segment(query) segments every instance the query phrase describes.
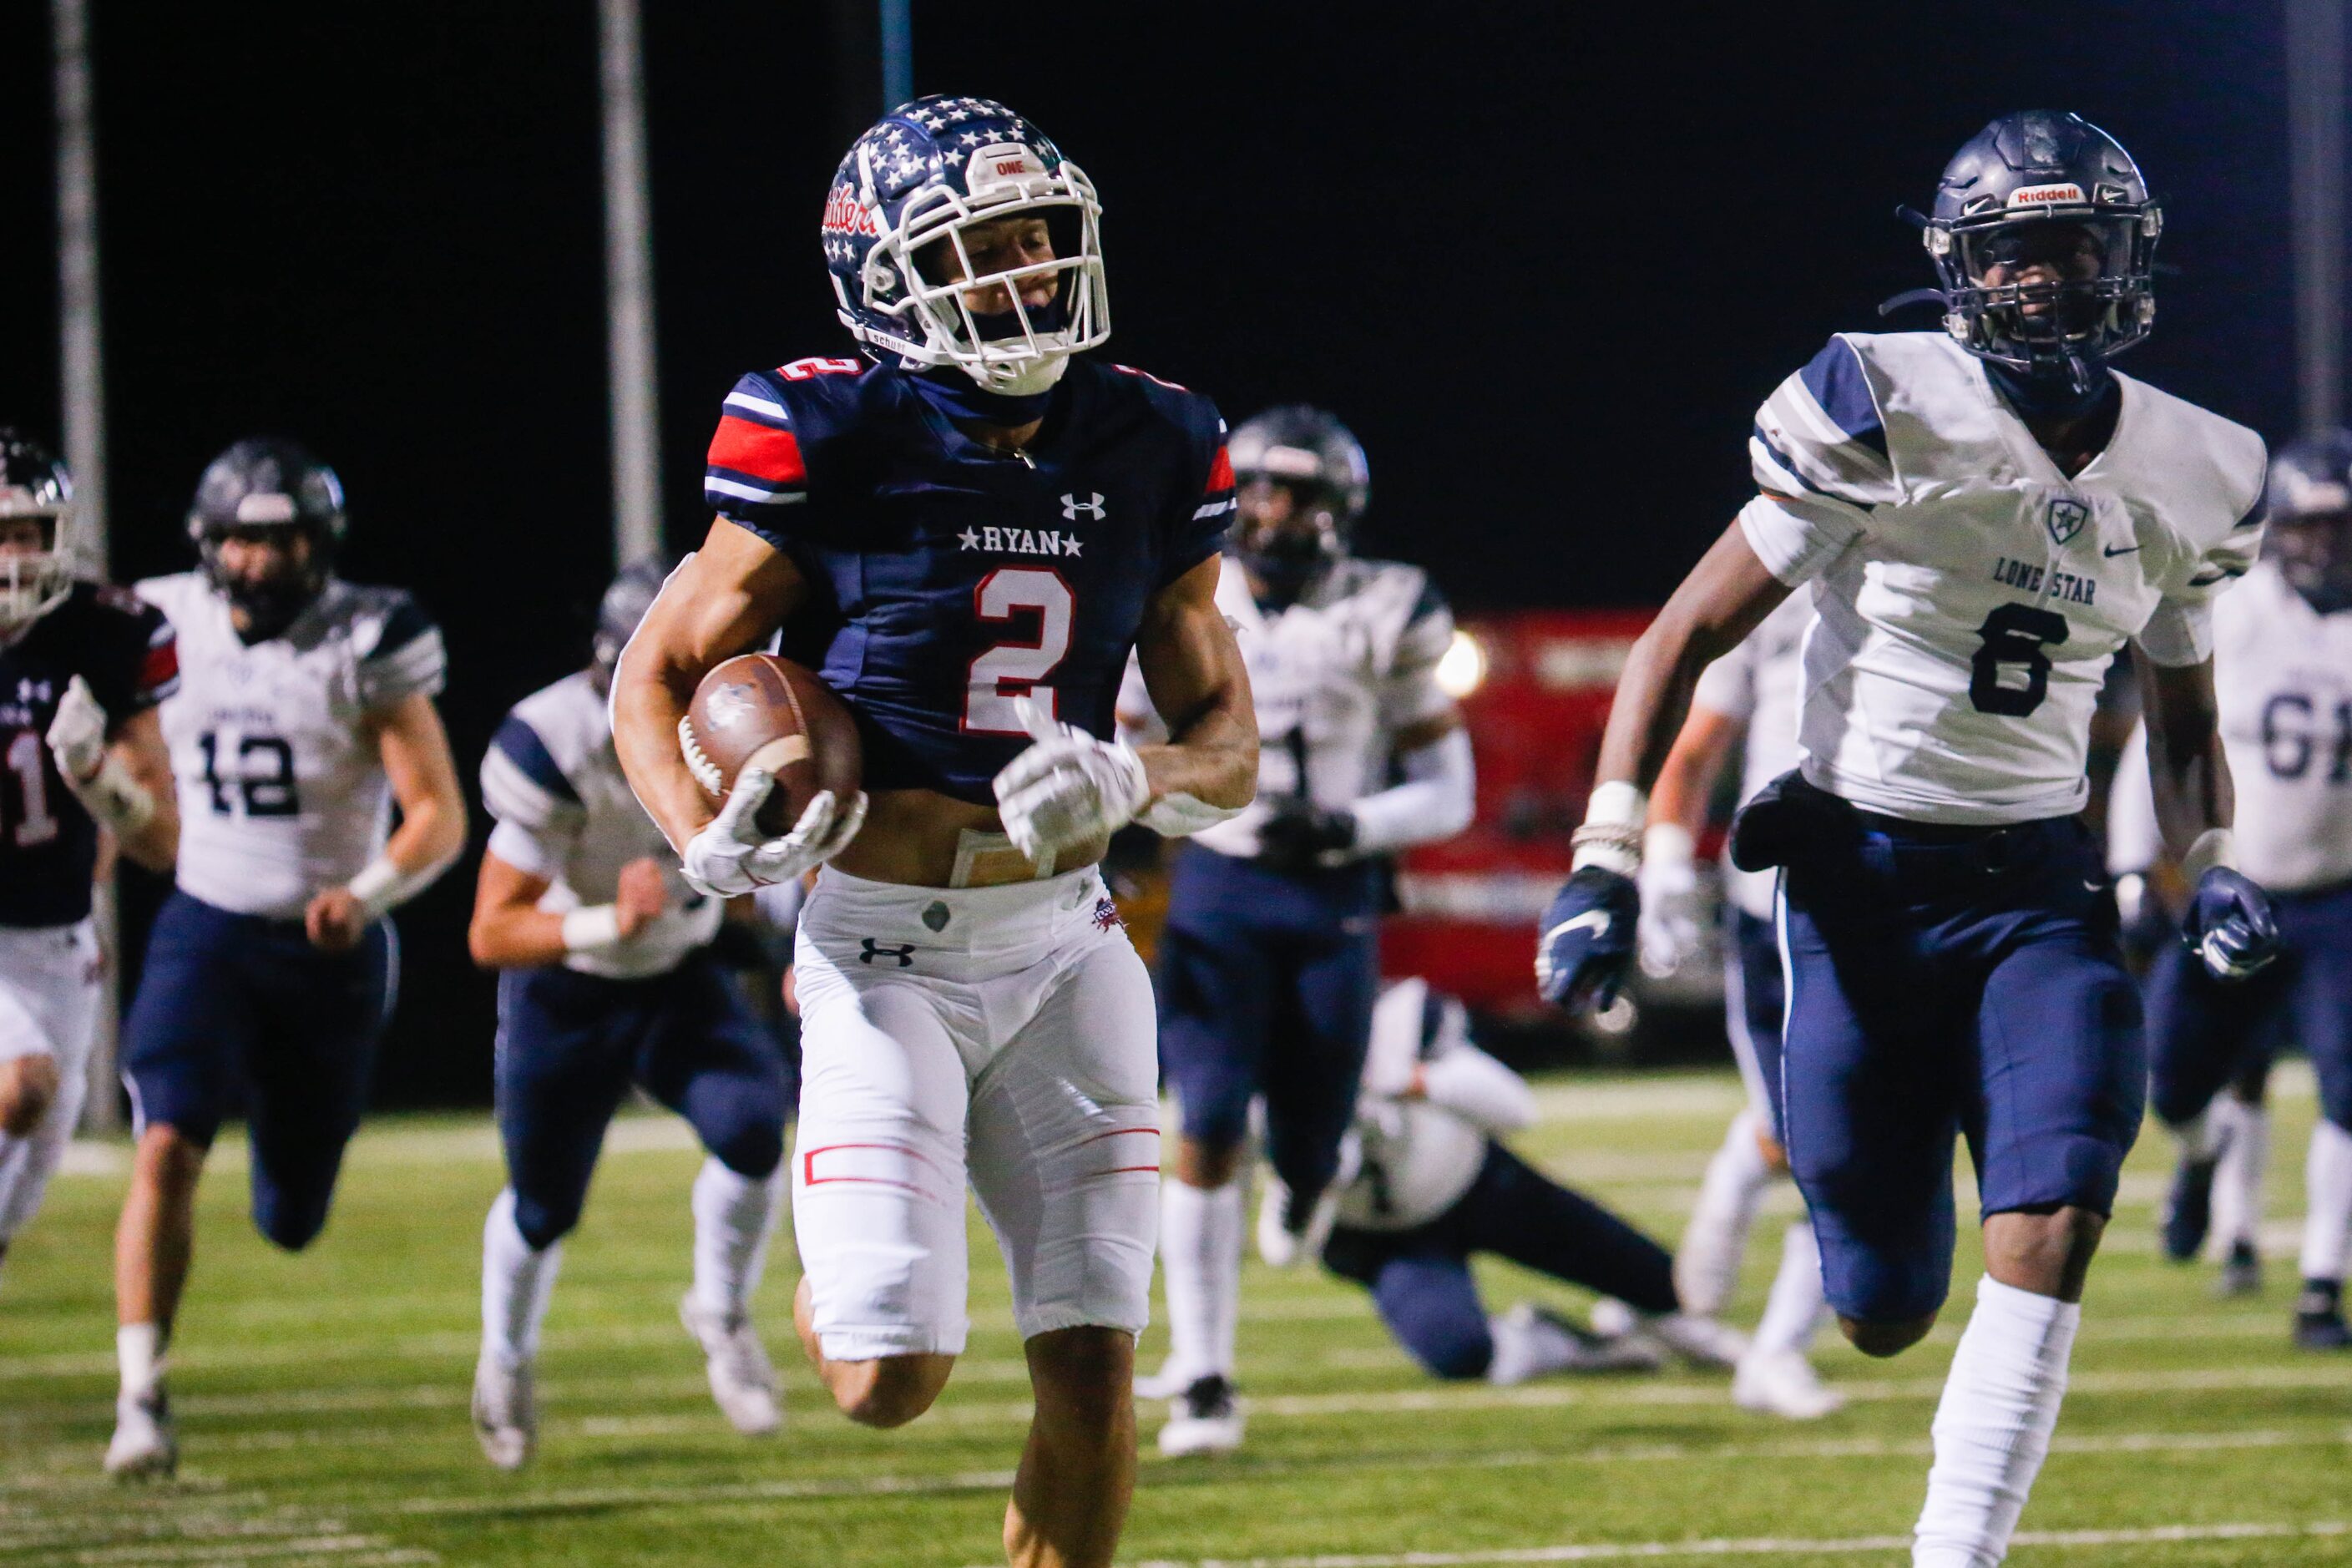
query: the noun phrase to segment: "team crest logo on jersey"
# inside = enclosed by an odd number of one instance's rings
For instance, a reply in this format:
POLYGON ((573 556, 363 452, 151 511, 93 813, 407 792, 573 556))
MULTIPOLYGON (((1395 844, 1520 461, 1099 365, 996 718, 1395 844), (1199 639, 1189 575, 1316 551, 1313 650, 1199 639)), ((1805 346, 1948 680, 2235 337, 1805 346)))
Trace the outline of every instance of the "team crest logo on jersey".
POLYGON ((2057 498, 2050 501, 2045 517, 2046 527, 2054 542, 2063 547, 2079 534, 2090 516, 2090 508, 2081 501, 2066 498, 2057 498))
POLYGON ((1123 928, 1124 921, 1114 901, 1108 895, 1097 899, 1092 917, 1092 923, 1097 931, 1107 933, 1116 929, 1123 928))

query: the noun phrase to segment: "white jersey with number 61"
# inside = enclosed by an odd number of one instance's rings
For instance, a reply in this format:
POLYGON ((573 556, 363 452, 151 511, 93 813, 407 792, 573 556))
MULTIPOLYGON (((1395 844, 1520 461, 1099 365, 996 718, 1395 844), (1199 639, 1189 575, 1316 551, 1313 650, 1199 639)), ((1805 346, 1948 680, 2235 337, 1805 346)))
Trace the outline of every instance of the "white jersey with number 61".
POLYGON ((2064 476, 1989 381, 1984 365, 1942 333, 1841 334, 1761 405, 1749 447, 1760 495, 1739 514, 1744 534, 1767 568, 1790 585, 1815 581, 1818 621, 1806 642, 1801 737, 1807 779, 1867 810, 1917 821, 1992 825, 2068 816, 2083 806, 2091 711, 2113 656, 2134 639, 2160 665, 2196 665, 2212 651, 2211 597, 2248 568, 2259 550, 2265 448, 2254 432, 2127 376, 2116 375, 2122 401, 2111 441, 2077 476, 2064 476))
POLYGON ((160 710, 183 818, 176 884, 194 898, 236 913, 299 919, 312 895, 352 878, 381 850, 389 833, 391 794, 369 719, 410 696, 440 692, 446 659, 440 631, 404 590, 333 582, 281 635, 247 646, 232 624, 229 605, 202 574, 191 573, 142 581, 136 590, 172 620, 179 639, 182 686, 160 710))

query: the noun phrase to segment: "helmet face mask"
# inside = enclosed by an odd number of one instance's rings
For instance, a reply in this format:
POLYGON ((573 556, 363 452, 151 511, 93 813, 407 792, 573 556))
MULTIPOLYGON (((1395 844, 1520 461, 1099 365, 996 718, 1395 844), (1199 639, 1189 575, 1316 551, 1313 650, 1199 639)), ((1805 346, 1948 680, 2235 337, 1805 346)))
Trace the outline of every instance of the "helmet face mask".
POLYGON ((285 630, 325 589, 346 530, 343 492, 335 472, 293 441, 267 438, 238 441, 206 467, 187 520, 188 531, 198 548, 205 576, 244 619, 238 630, 250 641, 265 640, 285 630))
POLYGON ((61 603, 69 592, 79 566, 71 482, 65 468, 39 445, 7 429, 0 428, 0 637, 12 635, 61 603))
POLYGON ((1327 563, 1349 553, 1355 526, 1369 504, 1369 469, 1362 446, 1333 415, 1307 405, 1289 405, 1268 410, 1233 430, 1227 446, 1238 487, 1235 521, 1228 535, 1228 548, 1276 598, 1296 598, 1327 563))
POLYGON ((1996 121, 1964 146, 1946 168, 1923 239, 1943 284, 1947 331, 1971 353, 2023 375, 2087 382, 2087 366, 2103 363, 2146 339, 2154 318, 2153 257, 2163 222, 2137 167, 2114 139, 2074 115, 2034 110, 1996 121))
POLYGON ((1042 391, 1057 380, 1069 356, 1108 341, 1109 321, 1099 234, 1100 207, 1090 180, 1024 120, 988 100, 934 97, 900 107, 861 137, 838 171, 824 213, 825 249, 842 321, 871 353, 894 355, 908 369, 957 367, 985 391, 1011 394, 1042 391), (1025 218, 1044 220, 1045 244, 1005 247, 1001 239, 1025 218), (1024 299, 1024 290, 1040 295, 1050 279, 1051 298, 1024 299))

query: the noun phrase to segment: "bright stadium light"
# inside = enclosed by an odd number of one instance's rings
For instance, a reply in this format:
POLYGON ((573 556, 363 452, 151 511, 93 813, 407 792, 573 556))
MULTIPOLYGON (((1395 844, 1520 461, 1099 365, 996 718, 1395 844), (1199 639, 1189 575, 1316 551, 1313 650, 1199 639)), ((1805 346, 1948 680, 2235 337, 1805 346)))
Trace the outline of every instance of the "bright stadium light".
POLYGON ((1434 677, 1438 687, 1450 697, 1458 700, 1468 697, 1481 686, 1488 671, 1488 658, 1478 639, 1468 631, 1457 628, 1436 667, 1434 677))

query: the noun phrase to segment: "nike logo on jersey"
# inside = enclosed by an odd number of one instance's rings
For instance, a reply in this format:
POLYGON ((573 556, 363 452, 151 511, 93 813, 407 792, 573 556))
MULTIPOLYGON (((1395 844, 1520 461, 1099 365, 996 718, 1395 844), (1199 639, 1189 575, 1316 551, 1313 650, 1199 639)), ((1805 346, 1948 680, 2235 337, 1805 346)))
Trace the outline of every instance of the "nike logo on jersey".
POLYGON ((2108 559, 2138 552, 2143 547, 2136 544, 2129 547, 2120 547, 2108 546, 2103 547, 2103 555, 2108 559))
POLYGON ((2052 596, 2070 603, 2088 605, 2095 603, 2097 582, 2065 571, 2049 569, 2040 564, 2003 557, 1998 558, 1991 574, 1993 581, 2033 595, 2042 592, 2046 577, 2052 596))
POLYGON ((980 552, 1077 558, 1082 554, 1081 542, 1076 535, 1055 530, 1035 530, 991 526, 980 529, 967 528, 958 535, 962 552, 980 552))

